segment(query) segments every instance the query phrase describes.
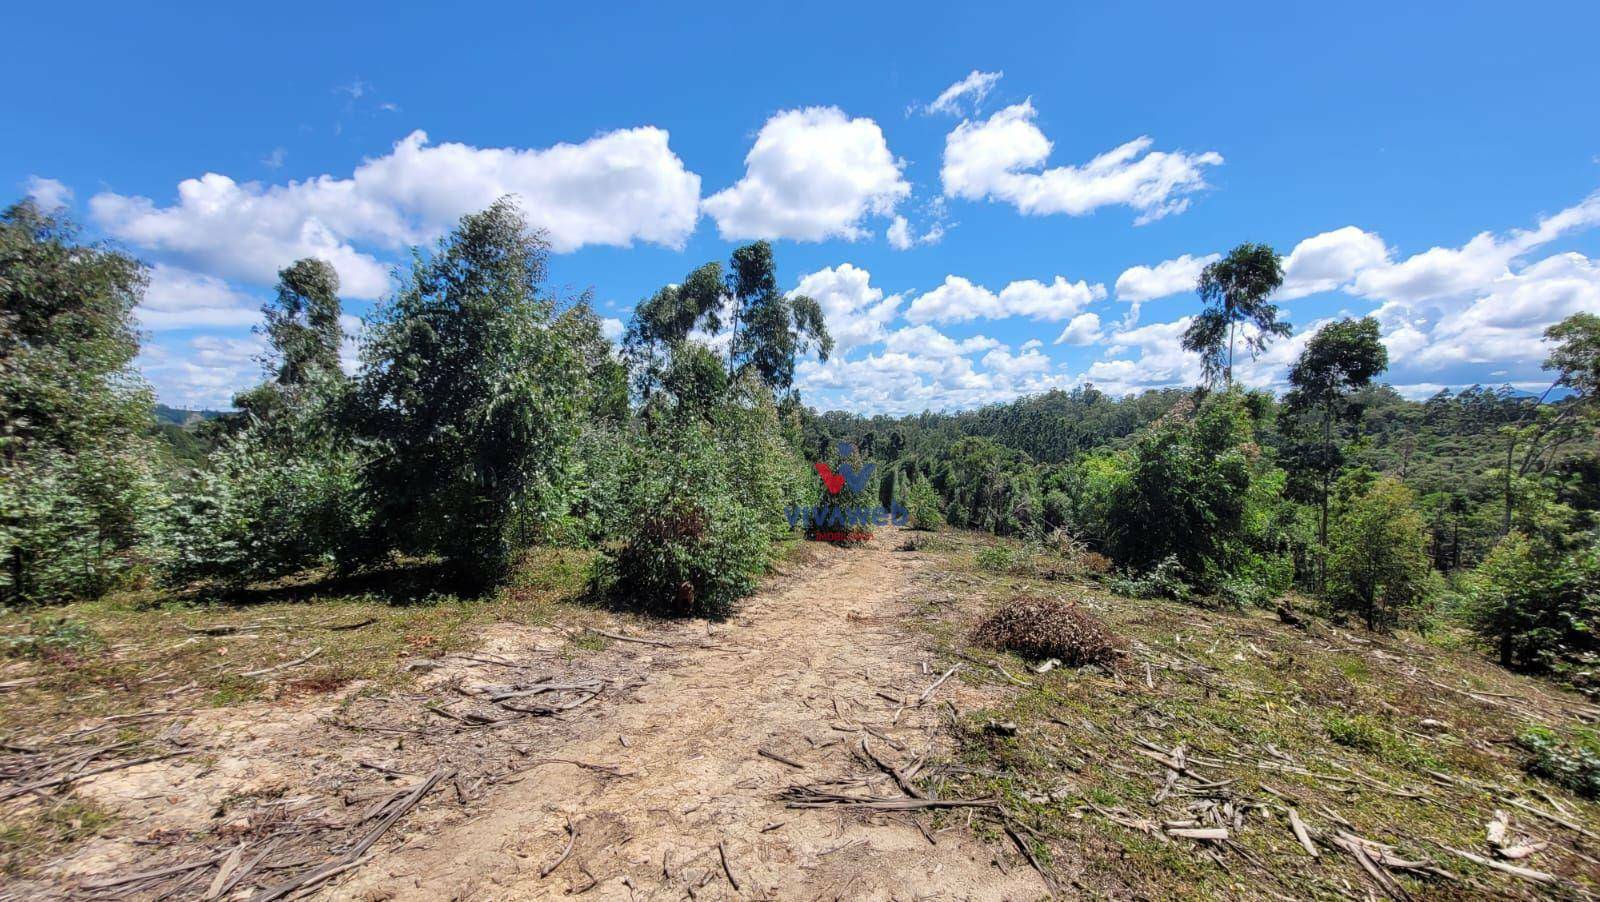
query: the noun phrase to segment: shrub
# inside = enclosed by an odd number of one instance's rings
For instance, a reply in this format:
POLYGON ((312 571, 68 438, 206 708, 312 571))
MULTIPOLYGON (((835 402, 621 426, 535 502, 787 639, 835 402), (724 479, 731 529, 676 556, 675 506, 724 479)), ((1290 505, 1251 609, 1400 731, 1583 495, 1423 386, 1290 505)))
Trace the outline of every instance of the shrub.
POLYGON ((1018 557, 1017 551, 1008 546, 997 544, 980 549, 975 556, 976 563, 980 569, 996 572, 1007 572, 1016 564, 1018 557))
POLYGON ((27 633, 0 637, 0 645, 7 657, 53 660, 103 648, 104 640, 90 627, 81 621, 65 617, 46 617, 35 617, 29 624, 27 633))
POLYGON ((733 612, 736 601, 751 591, 767 561, 767 539, 748 512, 726 503, 705 504, 703 500, 682 498, 674 510, 642 513, 637 526, 608 566, 612 594, 632 606, 655 614, 724 618, 733 612))
POLYGON ((630 470, 620 484, 625 524, 619 549, 596 572, 597 587, 625 606, 666 615, 724 617, 732 613, 739 598, 750 592, 770 561, 772 539, 785 531, 784 505, 798 498, 802 469, 798 457, 783 444, 771 395, 753 386, 750 392, 737 392, 711 412, 685 407, 664 407, 655 412, 630 459, 630 470))
POLYGON ((905 506, 910 519, 911 528, 919 530, 936 530, 942 526, 944 522, 938 493, 927 479, 917 479, 912 481, 905 495, 905 506))
POLYGON ((978 626, 974 634, 975 642, 994 648, 1015 652, 1031 659, 1056 658, 1071 667, 1093 664, 1110 665, 1125 653, 1125 642, 1113 633, 1095 616, 1074 603, 1050 598, 1025 597, 1014 600, 993 613, 978 626))
POLYGON ((1413 504, 1412 492, 1392 478, 1379 478, 1341 515, 1331 534, 1332 552, 1329 563, 1329 596, 1336 608, 1361 614, 1370 629, 1391 627, 1437 591, 1437 577, 1432 571, 1424 522, 1413 504))
POLYGON ((1496 545, 1470 580, 1469 611, 1473 626, 1480 636, 1493 643, 1503 666, 1536 671, 1553 669, 1600 651, 1597 631, 1600 627, 1600 548, 1593 546, 1566 553, 1514 530, 1496 545))
POLYGON ((205 465, 193 473, 166 510, 159 530, 159 553, 166 581, 180 584, 198 579, 238 586, 329 563, 359 525, 362 510, 357 501, 357 456, 332 422, 348 394, 343 376, 315 371, 291 391, 281 391, 271 382, 253 392, 255 399, 274 398, 270 414, 245 413, 233 434, 226 435, 205 465))
POLYGON ((1532 755, 1525 767, 1529 772, 1548 779, 1577 793, 1591 798, 1600 797, 1600 743, 1592 736, 1586 736, 1573 743, 1564 742, 1554 733, 1545 727, 1531 727, 1518 736, 1516 743, 1532 755))
POLYGON ((1113 592, 1138 598, 1167 598, 1185 602, 1192 596, 1192 589, 1186 580, 1182 565, 1175 556, 1169 556, 1141 575, 1126 573, 1112 580, 1110 586, 1113 592))

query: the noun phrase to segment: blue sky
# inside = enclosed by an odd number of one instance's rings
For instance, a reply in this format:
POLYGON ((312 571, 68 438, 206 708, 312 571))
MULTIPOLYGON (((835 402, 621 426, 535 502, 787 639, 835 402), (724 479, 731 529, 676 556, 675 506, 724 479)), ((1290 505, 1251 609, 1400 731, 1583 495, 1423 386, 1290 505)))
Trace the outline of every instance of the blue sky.
MULTIPOLYGON (((168 404, 217 406, 259 377, 251 325, 279 267, 310 253, 338 266, 355 317, 385 293, 385 268, 497 193, 514 190, 557 245, 551 282, 563 289, 593 288, 603 315, 622 322, 637 299, 753 237, 775 241, 783 286, 817 295, 844 347, 832 362, 803 364, 800 385, 810 403, 876 413, 958 408, 1089 381, 1113 393, 1195 381, 1199 364, 1176 344, 1197 302, 1189 288, 1204 258, 1246 240, 1272 243, 1291 263, 1281 305, 1301 336, 1330 315, 1374 313, 1383 323, 1394 363, 1389 379, 1413 397, 1474 382, 1539 383, 1541 329, 1576 309, 1600 310, 1600 56, 1592 51, 1600 10, 1595 3, 1445 6, 1124 4, 1112 9, 1051 4, 751 4, 611 10, 592 4, 483 6, 468 10, 326 3, 251 9, 32 4, 0 14, 11 41, 0 184, 69 209, 91 235, 120 243, 155 267, 141 322, 152 338, 140 363, 168 404)), ((1289 340, 1241 371, 1248 383, 1275 386, 1299 345, 1289 340)))

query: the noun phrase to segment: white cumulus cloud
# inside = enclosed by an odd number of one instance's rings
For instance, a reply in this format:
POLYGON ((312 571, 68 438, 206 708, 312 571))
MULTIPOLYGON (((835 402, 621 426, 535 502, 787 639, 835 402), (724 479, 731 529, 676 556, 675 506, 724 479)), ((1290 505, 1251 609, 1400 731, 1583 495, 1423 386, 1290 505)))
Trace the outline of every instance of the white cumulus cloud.
POLYGON ((889 216, 911 190, 901 173, 902 164, 891 154, 881 128, 871 118, 850 118, 837 107, 816 107, 779 112, 764 124, 745 159, 746 173, 737 183, 705 199, 702 209, 715 220, 724 239, 785 238, 801 241, 819 241, 830 238, 859 239, 869 234, 862 221, 869 216, 889 216))
POLYGON ((1056 339, 1054 344, 1065 344, 1077 346, 1092 344, 1101 337, 1100 319, 1094 312, 1076 315, 1056 339))
POLYGON ((847 263, 811 273, 801 278, 791 295, 806 295, 816 300, 823 311, 827 327, 835 342, 837 352, 842 353, 857 346, 883 340, 886 325, 897 316, 902 299, 898 294, 885 297, 884 292, 871 284, 871 276, 868 271, 847 263))
POLYGON ((23 188, 26 195, 34 200, 37 207, 46 212, 52 212, 68 206, 74 196, 74 191, 59 180, 33 175, 24 182, 23 188))
POLYGON ((1192 194, 1206 187, 1203 168, 1223 163, 1222 155, 1211 151, 1200 153, 1152 151, 1153 139, 1143 136, 1101 154, 1082 166, 1066 165, 1045 169, 1053 144, 1034 122, 1036 112, 1030 100, 1005 108, 983 121, 964 120, 947 136, 941 173, 945 195, 975 200, 998 200, 1014 204, 1023 214, 1038 215, 1061 213, 1081 217, 1103 206, 1124 205, 1138 211, 1137 223, 1142 224, 1185 210, 1192 194))
POLYGON ((151 268, 147 290, 135 313, 141 327, 155 331, 199 327, 251 326, 261 322, 260 303, 216 277, 192 272, 165 264, 156 264, 151 268))
POLYGON ((1202 270, 1211 263, 1221 259, 1220 254, 1212 254, 1200 257, 1185 254, 1175 259, 1163 261, 1153 266, 1137 265, 1124 270, 1116 280, 1115 289, 1118 298, 1123 301, 1142 302, 1194 290, 1202 270))
POLYGON ((1012 281, 997 293, 960 276, 949 275, 941 285, 915 298, 906 313, 906 318, 913 323, 958 322, 981 318, 994 319, 1012 316, 1025 316, 1036 320, 1057 321, 1069 318, 1085 305, 1106 296, 1104 285, 1081 280, 1070 282, 1060 275, 1048 284, 1035 280, 1012 281))
POLYGON ((110 234, 198 272, 266 284, 274 281, 278 269, 301 257, 318 257, 335 265, 347 295, 360 298, 378 297, 387 288, 387 270, 362 244, 392 250, 429 240, 449 229, 462 214, 484 208, 504 194, 515 195, 531 224, 546 229, 555 251, 566 252, 591 244, 626 246, 638 240, 680 248, 695 226, 700 181, 669 148, 667 132, 651 126, 604 133, 579 144, 559 144, 546 149, 480 148, 458 143, 430 145, 426 133, 417 130, 398 142, 389 154, 362 162, 347 179, 329 175, 281 184, 242 183, 213 172, 179 183, 176 203, 162 207, 149 198, 105 192, 90 200, 94 220, 110 234))

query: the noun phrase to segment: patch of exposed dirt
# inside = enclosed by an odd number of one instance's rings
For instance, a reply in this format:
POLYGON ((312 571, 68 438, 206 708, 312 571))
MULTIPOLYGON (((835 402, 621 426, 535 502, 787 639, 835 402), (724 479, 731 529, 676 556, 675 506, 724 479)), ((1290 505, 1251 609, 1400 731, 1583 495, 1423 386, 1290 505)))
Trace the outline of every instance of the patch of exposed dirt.
POLYGON ((348 853, 391 814, 401 812, 368 853, 314 891, 336 899, 541 898, 592 890, 600 897, 695 894, 698 898, 1033 899, 1047 888, 1009 844, 984 845, 962 827, 930 833, 926 814, 787 808, 777 795, 795 784, 831 784, 861 795, 899 796, 893 781, 859 753, 862 738, 894 768, 942 750, 941 703, 965 709, 986 703, 985 690, 947 679, 924 706, 917 701, 939 675, 921 636, 903 624, 913 614, 912 579, 929 561, 894 552, 895 530, 851 550, 816 547, 806 563, 774 579, 729 622, 681 621, 648 625, 594 617, 596 628, 667 644, 602 639, 578 629, 501 624, 487 630, 475 652, 412 663, 423 675, 409 691, 380 693, 362 684, 299 684, 288 670, 276 701, 197 711, 170 709, 140 722, 182 756, 78 780, 73 791, 114 812, 114 824, 0 896, 203 897, 231 850, 242 847, 233 893, 282 886, 348 853), (435 773, 443 775, 413 808, 404 808, 405 792, 435 773), (142 874, 156 875, 107 887, 104 883, 142 874))

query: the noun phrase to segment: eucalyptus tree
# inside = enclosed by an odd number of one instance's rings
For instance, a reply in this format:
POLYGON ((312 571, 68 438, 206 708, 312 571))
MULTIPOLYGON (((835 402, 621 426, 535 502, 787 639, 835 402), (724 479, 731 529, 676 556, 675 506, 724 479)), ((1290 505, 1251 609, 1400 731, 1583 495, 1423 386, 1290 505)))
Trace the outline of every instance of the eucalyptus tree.
POLYGON ((1236 247, 1224 258, 1209 265, 1203 270, 1196 289, 1206 306, 1192 321, 1182 339, 1183 349, 1201 354, 1206 381, 1215 384, 1219 375, 1226 386, 1232 387, 1235 345, 1241 336, 1253 358, 1275 338, 1287 336, 1292 332, 1291 324, 1277 320, 1278 308, 1267 299, 1283 284, 1283 272, 1279 256, 1269 245, 1246 243, 1236 247))
POLYGON ((257 329, 268 337, 269 352, 261 358, 269 376, 266 382, 235 395, 234 404, 243 414, 228 418, 235 431, 250 427, 252 423, 270 426, 283 420, 291 407, 305 405, 311 392, 342 389, 344 380, 340 364, 340 351, 344 336, 340 322, 342 307, 338 294, 340 281, 332 265, 317 258, 304 258, 279 271, 276 296, 262 305, 264 325, 257 329))
POLYGON ((1545 370, 1557 374, 1537 403, 1526 406, 1526 411, 1515 424, 1504 427, 1507 443, 1504 473, 1504 505, 1502 533, 1508 534, 1512 527, 1516 480, 1548 467, 1563 446, 1590 433, 1600 412, 1600 315, 1585 312, 1574 314, 1546 329, 1543 338, 1555 345, 1543 364, 1545 370), (1557 390, 1564 390, 1570 394, 1557 405, 1546 403, 1557 390), (1521 461, 1517 464, 1515 456, 1519 443, 1523 444, 1521 461))
MULTIPOLYGON (((1292 469, 1311 476, 1315 483, 1320 512, 1318 537, 1325 561, 1329 525, 1329 502, 1332 482, 1343 465, 1343 454, 1338 441, 1340 431, 1358 425, 1363 408, 1351 400, 1356 392, 1370 385, 1372 380, 1387 369, 1388 357, 1377 321, 1369 316, 1358 320, 1348 318, 1325 325, 1313 335, 1287 375, 1291 390, 1286 394, 1280 426, 1294 441, 1288 453, 1292 469)), ((1319 583, 1325 581, 1325 563, 1319 567, 1319 583)))
POLYGON ((134 365, 140 342, 133 313, 148 283, 145 266, 122 252, 81 241, 71 222, 26 200, 0 213, 0 561, 0 601, 48 601, 98 593, 131 557, 123 553, 142 542, 155 490, 150 465, 153 454, 145 435, 152 425, 152 395, 134 365))
POLYGON ((416 251, 408 279, 376 318, 362 352, 364 369, 351 406, 354 429, 366 457, 359 484, 371 517, 346 563, 371 563, 390 551, 442 556, 469 584, 488 585, 506 572, 517 549, 564 513, 565 474, 587 394, 584 362, 561 330, 554 328, 555 305, 542 289, 549 246, 543 234, 530 229, 515 205, 505 197, 480 213, 468 214, 429 256, 416 251))
POLYGON ((762 240, 733 250, 726 271, 718 262, 707 263, 687 275, 681 284, 665 286, 637 306, 624 338, 624 348, 634 366, 636 386, 646 398, 661 386, 667 356, 698 331, 709 336, 727 331, 727 375, 730 381, 741 369, 752 368, 768 388, 781 395, 792 388, 796 359, 813 350, 825 361, 834 347, 819 304, 805 295, 787 295, 779 290, 771 245, 762 240))

